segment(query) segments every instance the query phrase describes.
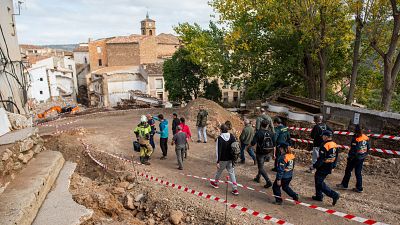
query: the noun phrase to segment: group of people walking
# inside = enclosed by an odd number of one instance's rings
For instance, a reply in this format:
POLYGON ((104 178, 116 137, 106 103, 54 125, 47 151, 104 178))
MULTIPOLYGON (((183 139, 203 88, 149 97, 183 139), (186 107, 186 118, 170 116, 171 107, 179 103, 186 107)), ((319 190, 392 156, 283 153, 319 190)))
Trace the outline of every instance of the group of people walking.
MULTIPOLYGON (((288 127, 285 126, 281 118, 277 117, 273 119, 266 114, 265 110, 261 109, 254 128, 249 119, 244 120, 245 125, 239 137, 231 133, 232 125, 229 120, 220 126, 220 134, 216 140, 216 165, 217 169, 214 180, 210 182, 212 187, 219 188, 219 180, 224 170, 228 172, 232 186, 232 195, 239 195, 234 168, 237 162, 242 164, 246 162, 245 151, 249 155, 258 169, 253 181, 260 183, 262 177, 265 181, 265 188, 272 188, 277 204, 282 204, 281 189, 287 193, 293 200, 298 201, 300 196, 289 186, 294 175, 295 157, 292 147, 292 143, 288 127), (276 173, 274 182, 270 179, 263 163, 270 161, 274 160, 272 171, 276 173)), ((312 158, 310 167, 307 172, 314 173, 315 187, 315 195, 311 198, 316 201, 323 201, 324 194, 332 199, 332 205, 336 204, 340 197, 339 193, 333 190, 325 183, 325 179, 336 167, 338 159, 338 145, 332 140, 333 132, 331 128, 324 123, 321 116, 317 115, 314 118, 315 125, 312 130, 311 135, 313 141, 312 158)), ((134 130, 140 146, 140 161, 148 166, 151 155, 155 148, 154 139, 155 134, 160 134, 160 147, 163 154, 161 160, 167 159, 168 147, 168 122, 162 114, 156 116, 147 115, 141 117, 141 122, 134 130), (155 121, 159 121, 159 131, 155 126, 155 121)), ((364 160, 370 148, 369 140, 360 126, 356 126, 349 153, 344 177, 341 183, 335 186, 339 189, 347 189, 352 171, 355 170, 357 182, 356 186, 353 190, 359 193, 363 191, 362 182, 362 169, 364 160)), ((175 112, 172 117, 172 126, 173 136, 171 145, 175 145, 178 169, 183 170, 183 162, 189 148, 189 140, 193 141, 189 126, 185 122, 185 118, 179 118, 175 112)), ((204 107, 200 105, 196 123, 198 134, 198 143, 207 143, 207 135, 206 131, 208 114, 204 107)))

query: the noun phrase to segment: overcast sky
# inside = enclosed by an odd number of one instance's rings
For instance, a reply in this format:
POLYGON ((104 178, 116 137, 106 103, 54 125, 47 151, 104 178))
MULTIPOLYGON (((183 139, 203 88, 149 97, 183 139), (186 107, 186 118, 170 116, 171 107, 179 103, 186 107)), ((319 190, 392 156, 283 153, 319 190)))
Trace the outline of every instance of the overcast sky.
POLYGON ((207 26, 210 16, 213 12, 212 8, 207 4, 207 0, 25 0, 21 7, 21 15, 16 16, 17 28, 18 36, 20 44, 70 44, 82 42, 87 42, 88 38, 94 38, 94 39, 119 35, 140 34, 140 21, 145 18, 147 10, 151 18, 156 20, 157 33, 173 33, 172 27, 183 22, 197 23, 203 26, 207 26))

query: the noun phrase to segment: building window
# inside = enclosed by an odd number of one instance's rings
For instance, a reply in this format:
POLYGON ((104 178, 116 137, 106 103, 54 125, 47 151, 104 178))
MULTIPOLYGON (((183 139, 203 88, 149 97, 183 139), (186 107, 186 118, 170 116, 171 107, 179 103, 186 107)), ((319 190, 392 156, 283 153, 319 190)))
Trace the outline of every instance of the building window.
POLYGON ((163 89, 163 80, 161 79, 155 79, 155 85, 156 89, 163 89))
POLYGON ((151 30, 149 30, 149 34, 150 36, 153 35, 153 31, 151 30))
POLYGON ((224 92, 223 95, 223 102, 226 103, 228 102, 229 98, 228 92, 224 92))
POLYGON ((43 93, 43 91, 40 91, 41 96, 43 93))
POLYGON ((101 66, 102 66, 102 59, 99 59, 98 61, 98 65, 101 66))
POLYGON ((233 97, 233 101, 236 102, 238 101, 239 97, 239 93, 237 92, 232 93, 234 94, 233 97))
POLYGON ((87 59, 88 58, 84 57, 84 63, 87 64, 87 59))
POLYGON ((158 92, 157 94, 157 98, 163 100, 163 93, 162 92, 158 92))
POLYGON ((145 30, 143 28, 142 33, 142 35, 145 35, 145 30))
POLYGON ((41 81, 43 81, 43 78, 38 79, 41 81))
POLYGON ((101 53, 102 50, 101 47, 98 46, 97 49, 97 53, 101 53))
POLYGON ((68 67, 71 71, 72 69, 72 65, 68 65, 68 67))

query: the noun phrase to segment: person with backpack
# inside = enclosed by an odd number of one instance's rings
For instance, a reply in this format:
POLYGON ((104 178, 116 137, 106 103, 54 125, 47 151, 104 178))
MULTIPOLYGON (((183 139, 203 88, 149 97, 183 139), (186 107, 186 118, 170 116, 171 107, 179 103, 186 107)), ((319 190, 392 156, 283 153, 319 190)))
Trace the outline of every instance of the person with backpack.
POLYGON ((283 151, 283 147, 286 143, 290 145, 291 142, 290 135, 288 128, 289 127, 284 126, 282 121, 279 117, 275 117, 277 118, 274 118, 275 134, 275 139, 276 147, 273 155, 274 163, 274 168, 271 170, 277 172, 278 163, 278 159, 283 151))
POLYGON ((291 148, 288 143, 282 143, 281 146, 285 151, 283 153, 279 158, 278 161, 277 173, 276 178, 273 185, 273 192, 275 196, 275 204, 281 205, 282 203, 281 192, 281 187, 289 196, 293 198, 293 200, 297 201, 300 199, 299 198, 298 194, 293 191, 290 186, 289 186, 293 176, 293 172, 295 164, 294 159, 295 161, 295 156, 293 153, 291 148))
POLYGON ((256 131, 260 130, 261 128, 261 121, 266 120, 267 120, 269 126, 266 128, 269 130, 273 133, 275 133, 274 127, 273 125, 273 121, 269 115, 267 115, 265 109, 261 107, 260 109, 260 113, 256 120, 256 131))
POLYGON ((340 189, 347 189, 349 181, 351 177, 351 172, 355 169, 356 183, 356 187, 352 190, 358 193, 363 193, 362 178, 362 171, 364 160, 367 156, 370 148, 369 138, 363 133, 363 129, 358 125, 356 125, 354 135, 351 142, 351 148, 348 154, 346 169, 345 170, 345 174, 341 183, 336 186, 340 189))
POLYGON ((145 165, 150 165, 149 159, 153 151, 149 143, 151 128, 149 124, 147 122, 147 117, 143 115, 142 114, 140 123, 134 130, 134 132, 138 141, 140 145, 140 162, 145 165))
POLYGON ((163 156, 159 159, 163 160, 167 159, 168 145, 168 122, 161 113, 157 116, 154 116, 153 118, 161 123, 159 125, 160 131, 155 132, 158 134, 160 134, 160 147, 162 151, 163 156))
POLYGON ((233 162, 234 158, 233 152, 232 145, 233 144, 237 143, 234 136, 228 132, 228 127, 223 123, 220 127, 221 133, 216 142, 217 170, 215 177, 215 181, 210 181, 210 185, 215 188, 219 188, 218 182, 224 169, 228 171, 230 179, 232 186, 232 194, 236 196, 240 194, 237 189, 237 186, 233 162))
POLYGON ((200 109, 197 116, 197 120, 196 124, 198 133, 198 143, 201 143, 202 138, 201 138, 203 135, 203 142, 206 143, 207 143, 207 134, 206 129, 208 116, 208 112, 205 110, 203 105, 200 105, 200 109))
POLYGON ((312 162, 310 168, 306 171, 313 174, 315 170, 313 167, 313 165, 317 160, 319 152, 319 149, 323 142, 322 137, 322 135, 323 131, 327 130, 331 132, 333 132, 331 128, 329 126, 322 122, 323 120, 322 116, 318 115, 316 115, 315 114, 314 119, 315 124, 311 132, 311 135, 310 135, 313 140, 312 158, 312 162))
POLYGON ((245 164, 245 155, 244 153, 245 149, 249 149, 247 151, 250 156, 253 160, 254 161, 254 165, 256 165, 256 158, 252 148, 247 148, 248 145, 250 145, 252 140, 254 136, 254 130, 251 123, 249 119, 245 119, 244 122, 245 126, 242 131, 239 138, 240 140, 241 145, 240 156, 241 161, 240 162, 241 164, 245 164))
POLYGON ((171 145, 174 145, 174 143, 176 147, 175 148, 177 159, 179 167, 178 168, 179 170, 183 170, 183 157, 186 150, 186 148, 187 138, 186 133, 182 132, 182 129, 179 125, 175 128, 177 129, 177 133, 173 136, 173 139, 171 145))
POLYGON ((255 176, 254 181, 258 183, 260 182, 260 178, 261 176, 265 179, 266 183, 263 187, 268 188, 272 186, 272 183, 267 174, 264 168, 264 163, 265 161, 269 161, 270 156, 274 151, 276 145, 275 140, 274 134, 271 131, 267 130, 268 126, 268 122, 267 120, 263 120, 262 122, 261 120, 261 129, 256 132, 251 143, 247 148, 248 150, 248 148, 256 146, 256 158, 258 169, 258 173, 256 177, 255 176))
POLYGON ((338 157, 338 147, 336 143, 332 141, 332 135, 333 135, 331 131, 325 130, 322 135, 323 142, 319 150, 319 154, 318 158, 316 162, 313 166, 316 170, 315 175, 315 183, 316 195, 311 197, 314 201, 323 201, 323 194, 327 195, 327 196, 332 198, 332 205, 335 206, 337 202, 340 197, 339 193, 332 190, 328 187, 324 181, 329 174, 331 174, 333 169, 336 168, 338 157))

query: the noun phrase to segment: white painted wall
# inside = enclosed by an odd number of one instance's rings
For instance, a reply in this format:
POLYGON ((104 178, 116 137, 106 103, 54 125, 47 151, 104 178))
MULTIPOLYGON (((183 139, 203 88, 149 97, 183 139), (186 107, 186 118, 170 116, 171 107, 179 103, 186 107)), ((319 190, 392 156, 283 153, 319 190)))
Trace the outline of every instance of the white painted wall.
POLYGON ((87 52, 73 52, 73 55, 75 63, 80 64, 88 64, 89 62, 89 53, 87 52), (86 62, 85 60, 86 57, 86 62))
POLYGON ((139 90, 144 93, 147 93, 146 86, 147 88, 147 83, 143 81, 110 81, 109 80, 108 85, 109 103, 111 107, 116 106, 118 102, 122 99, 128 99, 129 97, 129 91, 132 90, 139 90))
POLYGON ((48 79, 46 71, 48 69, 44 66, 34 68, 29 71, 31 82, 30 89, 29 87, 28 94, 29 98, 33 98, 40 102, 41 101, 47 101, 50 97, 50 93, 48 83, 48 79))

